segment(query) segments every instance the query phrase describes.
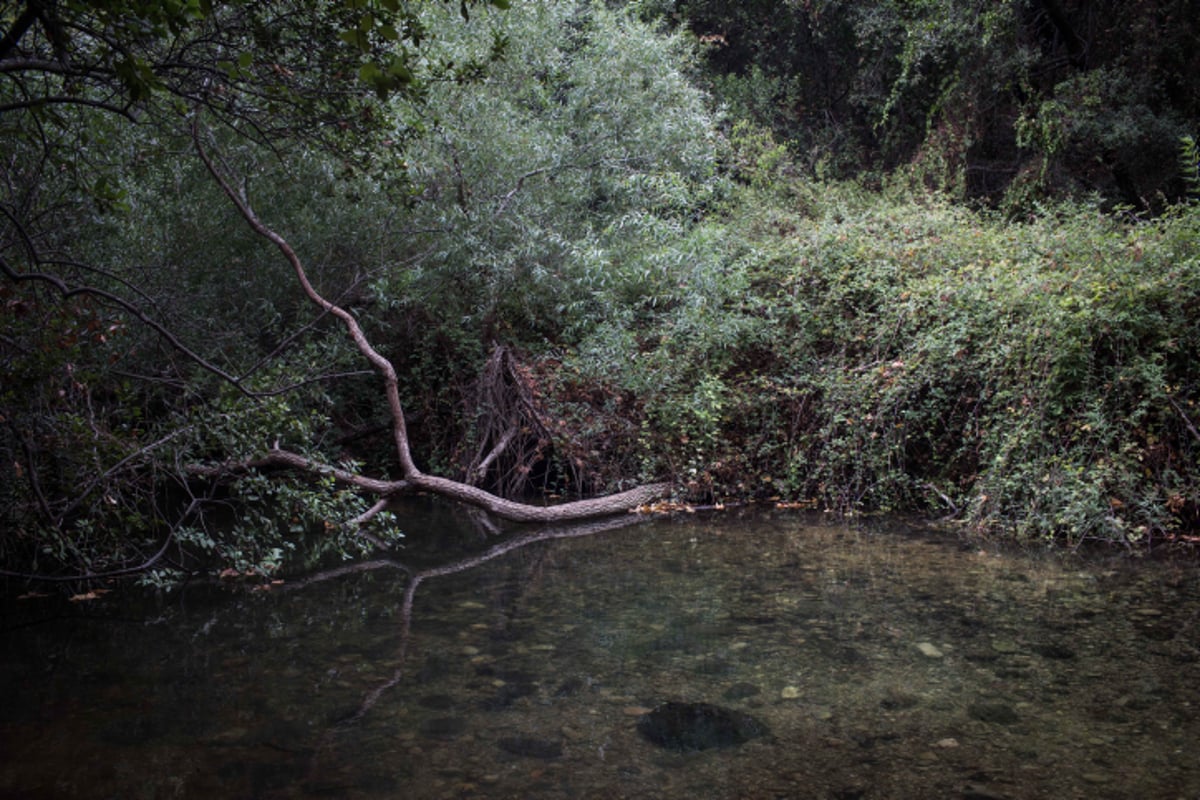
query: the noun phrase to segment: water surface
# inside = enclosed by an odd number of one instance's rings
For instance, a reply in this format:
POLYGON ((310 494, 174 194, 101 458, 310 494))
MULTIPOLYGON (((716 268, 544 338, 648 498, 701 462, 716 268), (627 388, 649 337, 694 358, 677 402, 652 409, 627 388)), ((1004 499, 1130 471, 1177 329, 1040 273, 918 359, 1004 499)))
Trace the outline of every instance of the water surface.
POLYGON ((407 521, 412 546, 392 562, 255 594, 186 590, 147 608, 109 599, 71 605, 56 599, 8 601, 0 659, 0 797, 692 798, 1200 798, 1200 572, 1189 562, 1108 555, 1014 553, 896 524, 847 527, 779 511, 658 519, 613 529, 558 529, 497 539, 446 516, 421 517, 416 507, 407 521), (637 731, 644 714, 666 702, 712 704, 760 722, 767 734, 727 747, 682 752, 659 747, 637 731))

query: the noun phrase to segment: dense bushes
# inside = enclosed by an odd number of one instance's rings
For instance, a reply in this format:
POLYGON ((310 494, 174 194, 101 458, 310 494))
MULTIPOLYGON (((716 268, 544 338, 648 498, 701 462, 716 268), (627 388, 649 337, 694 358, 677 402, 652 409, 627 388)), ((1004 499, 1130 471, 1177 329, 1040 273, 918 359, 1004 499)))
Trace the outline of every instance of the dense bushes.
MULTIPOLYGON (((811 214, 789 214, 747 202, 727 221, 722 263, 724 293, 701 289, 702 304, 713 308, 712 320, 689 328, 697 312, 683 305, 658 317, 643 340, 654 345, 614 367, 642 399, 654 466, 673 472, 694 500, 766 495, 843 511, 918 509, 1017 534, 1134 541, 1195 523, 1200 491, 1196 396, 1200 371, 1191 356, 1200 345, 1195 313, 1200 304, 1200 218, 1192 206, 1153 222, 1120 221, 1087 207, 1068 207, 1016 224, 929 198, 867 196, 851 187, 824 186, 806 197, 811 214)), ((580 344, 580 358, 603 349, 609 333, 580 344)))

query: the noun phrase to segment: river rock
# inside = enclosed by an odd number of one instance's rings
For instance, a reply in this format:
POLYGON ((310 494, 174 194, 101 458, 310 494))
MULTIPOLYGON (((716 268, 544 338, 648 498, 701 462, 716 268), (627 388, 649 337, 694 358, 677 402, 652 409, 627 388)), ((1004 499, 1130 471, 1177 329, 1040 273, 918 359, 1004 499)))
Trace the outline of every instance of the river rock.
POLYGON ((929 642, 919 642, 916 646, 921 653, 928 658, 939 659, 943 657, 943 652, 933 644, 929 642))
POLYGON ((747 682, 738 682, 730 686, 722 695, 723 699, 732 701, 741 700, 761 694, 761 688, 754 684, 747 682))
POLYGON ((755 738, 769 734, 767 727, 750 715, 707 703, 691 703, 669 702, 638 718, 637 729, 644 738, 663 748, 683 752, 737 746, 755 738))
POLYGON ((559 742, 528 737, 510 737, 498 740, 498 744, 501 749, 511 754, 518 756, 548 760, 559 758, 563 754, 562 746, 559 742))
POLYGON ((984 723, 1010 725, 1019 721, 1019 716, 1015 710, 1003 703, 978 703, 971 705, 968 709, 969 716, 984 723))

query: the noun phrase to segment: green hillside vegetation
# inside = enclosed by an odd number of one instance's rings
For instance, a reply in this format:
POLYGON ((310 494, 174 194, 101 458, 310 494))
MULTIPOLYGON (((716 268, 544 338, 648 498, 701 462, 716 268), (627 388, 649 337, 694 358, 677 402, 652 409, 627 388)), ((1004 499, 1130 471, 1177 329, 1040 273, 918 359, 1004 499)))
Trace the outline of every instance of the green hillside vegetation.
MULTIPOLYGON (((797 188, 791 204, 743 198, 711 243, 726 253, 723 277, 698 287, 700 298, 680 296, 677 307, 656 316, 624 346, 639 352, 621 371, 620 387, 642 400, 644 441, 651 441, 652 467, 676 475, 691 492, 711 502, 766 495, 839 511, 914 510, 950 515, 974 527, 1024 536, 1135 541, 1194 525, 1196 504, 1196 387, 1197 216, 1189 207, 1151 222, 1121 223, 1091 207, 1065 207, 1018 224, 930 197, 894 196, 827 184, 797 188)), ((612 346, 602 338, 582 341, 572 359, 594 381, 618 366, 597 364, 592 354, 612 346)))

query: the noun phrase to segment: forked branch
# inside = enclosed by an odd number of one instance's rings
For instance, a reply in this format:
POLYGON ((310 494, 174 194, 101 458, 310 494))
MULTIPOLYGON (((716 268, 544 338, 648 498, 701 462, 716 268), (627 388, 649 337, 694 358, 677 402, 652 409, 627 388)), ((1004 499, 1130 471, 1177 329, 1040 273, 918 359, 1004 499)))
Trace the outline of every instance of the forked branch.
MULTIPOLYGON (((383 497, 402 491, 416 490, 425 491, 482 508, 499 517, 515 521, 559 521, 581 519, 629 511, 663 496, 669 489, 669 484, 649 484, 618 494, 552 506, 531 505, 508 500, 465 483, 422 473, 416 466, 411 454, 404 410, 400 399, 397 373, 391 362, 375 349, 353 315, 318 292, 309 279, 301 259, 285 238, 266 225, 255 212, 243 187, 237 189, 233 171, 215 157, 204 143, 198 120, 193 122, 193 138, 199 155, 212 177, 255 233, 274 244, 288 262, 306 296, 316 305, 342 322, 360 352, 382 377, 392 423, 394 443, 402 472, 400 481, 378 480, 349 471, 317 463, 297 454, 273 447, 259 463, 272 463, 332 476, 363 491, 383 497)), ((369 512, 362 518, 369 519, 373 514, 369 512)))

